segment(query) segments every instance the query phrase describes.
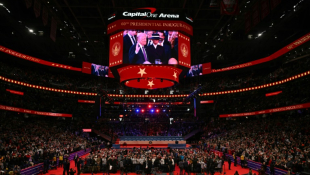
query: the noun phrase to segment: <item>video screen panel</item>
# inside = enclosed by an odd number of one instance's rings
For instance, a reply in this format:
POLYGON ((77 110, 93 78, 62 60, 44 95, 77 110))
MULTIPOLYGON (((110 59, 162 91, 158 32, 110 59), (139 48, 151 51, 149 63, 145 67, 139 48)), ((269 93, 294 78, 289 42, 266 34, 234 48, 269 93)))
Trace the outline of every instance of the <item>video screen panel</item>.
POLYGON ((196 65, 192 65, 188 72, 187 71, 186 77, 193 77, 201 75, 203 75, 202 70, 203 70, 202 65, 203 64, 200 64, 196 65))
POLYGON ((124 30, 123 35, 123 63, 126 64, 178 64, 178 31, 166 31, 144 30, 124 30))
POLYGON ((92 62, 91 67, 91 74, 96 76, 107 77, 108 77, 109 72, 109 68, 110 67, 101 65, 93 64, 92 62))

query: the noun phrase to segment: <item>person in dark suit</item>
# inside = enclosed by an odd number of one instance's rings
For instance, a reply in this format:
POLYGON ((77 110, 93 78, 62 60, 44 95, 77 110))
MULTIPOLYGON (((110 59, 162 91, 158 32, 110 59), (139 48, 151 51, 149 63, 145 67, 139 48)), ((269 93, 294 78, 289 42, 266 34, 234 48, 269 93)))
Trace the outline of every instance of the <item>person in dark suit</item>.
POLYGON ((229 170, 231 170, 231 160, 228 156, 228 160, 229 170))
POLYGON ((146 34, 144 33, 139 33, 137 37, 137 43, 132 46, 131 47, 129 51, 129 63, 132 64, 151 64, 148 59, 149 54, 148 56, 147 49, 145 48, 146 44, 146 34))
POLYGON ((151 174, 152 165, 152 161, 150 157, 148 157, 146 161, 143 163, 143 167, 145 168, 145 174, 147 175, 151 174))
POLYGON ((162 62, 164 64, 168 64, 168 62, 171 57, 171 44, 167 41, 165 41, 165 37, 163 32, 158 32, 160 38, 159 42, 159 46, 160 44, 164 49, 164 54, 162 62))
POLYGON ((66 171, 67 173, 67 175, 69 175, 70 163, 69 159, 68 161, 67 159, 64 163, 63 168, 64 168, 63 173, 63 175, 65 175, 66 171))
POLYGON ((129 62, 129 51, 132 45, 133 46, 137 42, 135 37, 137 33, 136 30, 128 30, 127 34, 123 36, 123 62, 124 64, 128 64, 129 62))
POLYGON ((74 159, 75 163, 75 167, 77 167, 78 157, 77 153, 76 155, 75 153, 74 159))
POLYGON ((91 64, 91 73, 92 75, 96 75, 96 64, 91 64))
POLYGON ((44 173, 48 173, 49 167, 50 162, 49 161, 48 157, 46 157, 44 161, 44 173))
POLYGON ((151 38, 154 32, 150 30, 151 31, 145 31, 145 33, 147 36, 147 44, 146 45, 148 46, 153 44, 153 42, 151 38))
MULTIPOLYGON (((164 46, 163 48, 160 44, 159 46, 159 38, 160 40, 159 34, 154 34, 148 39, 152 40, 152 44, 146 47, 146 48, 148 52, 149 57, 148 58, 149 62, 153 63, 151 64, 157 63, 154 61, 159 60, 160 62, 159 64, 163 62, 164 62, 164 46)), ((169 60, 165 60, 166 63, 169 60)))
POLYGON ((80 175, 81 169, 81 167, 83 162, 79 157, 77 161, 77 167, 76 165, 77 169, 77 175, 80 175))

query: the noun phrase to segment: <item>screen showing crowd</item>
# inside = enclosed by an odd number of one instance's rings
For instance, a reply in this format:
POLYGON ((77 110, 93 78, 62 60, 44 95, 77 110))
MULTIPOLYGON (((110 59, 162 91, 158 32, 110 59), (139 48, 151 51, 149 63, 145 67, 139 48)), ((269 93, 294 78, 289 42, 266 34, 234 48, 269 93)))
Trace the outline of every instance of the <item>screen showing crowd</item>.
POLYGON ((109 68, 110 67, 101 65, 93 64, 92 62, 91 67, 91 74, 94 75, 104 77, 108 77, 109 68))
POLYGON ((178 31, 163 31, 141 30, 124 30, 123 39, 123 63, 126 64, 178 64, 178 31))
POLYGON ((200 65, 192 65, 188 72, 187 71, 186 77, 192 77, 196 76, 203 75, 202 68, 202 64, 198 64, 200 65))

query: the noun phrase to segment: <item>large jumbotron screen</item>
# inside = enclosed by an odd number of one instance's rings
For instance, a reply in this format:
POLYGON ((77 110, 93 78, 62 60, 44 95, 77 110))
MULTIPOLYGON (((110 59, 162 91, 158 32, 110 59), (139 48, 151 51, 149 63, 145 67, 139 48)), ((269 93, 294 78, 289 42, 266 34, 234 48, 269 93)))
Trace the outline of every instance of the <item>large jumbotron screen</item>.
POLYGON ((123 37, 123 63, 126 64, 178 64, 178 31, 167 31, 145 30, 124 30, 123 37))

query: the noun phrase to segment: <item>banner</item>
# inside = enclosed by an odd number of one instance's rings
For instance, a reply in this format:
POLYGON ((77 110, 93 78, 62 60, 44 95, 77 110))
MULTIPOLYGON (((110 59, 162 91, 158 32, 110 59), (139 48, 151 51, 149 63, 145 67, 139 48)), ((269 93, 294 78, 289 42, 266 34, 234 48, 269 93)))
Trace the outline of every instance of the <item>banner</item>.
POLYGON ((57 22, 54 18, 53 16, 51 23, 51 24, 50 38, 55 42, 56 40, 57 24, 57 22))
POLYGON ((35 16, 38 17, 40 16, 41 8, 41 1, 39 0, 35 0, 34 3, 34 8, 33 6, 34 10, 35 16))
POLYGON ((110 78, 114 78, 114 76, 111 70, 109 68, 108 77, 110 78))
POLYGON ((93 100, 78 100, 78 103, 95 103, 95 101, 93 100))
POLYGON ((270 2, 271 10, 272 10, 278 6, 281 2, 281 0, 270 0, 270 2))
POLYGON ((277 95, 283 92, 281 91, 276 91, 278 92, 266 93, 265 95, 266 97, 271 96, 277 95))
POLYGON ((32 0, 25 0, 26 7, 29 8, 30 8, 32 4, 32 0))
POLYGON ((303 103, 305 104, 301 104, 289 106, 276 108, 270 109, 259 111, 249 112, 243 113, 227 114, 222 114, 221 113, 220 118, 235 117, 247 116, 263 114, 270 113, 280 112, 294 110, 308 108, 310 107, 310 103, 303 103))
POLYGON ((202 69, 203 69, 202 73, 203 75, 208 74, 212 73, 211 72, 211 62, 207 63, 202 64, 202 69))
POLYGON ((212 73, 226 71, 231 70, 248 67, 251 66, 259 64, 273 60, 296 48, 310 40, 310 33, 309 33, 307 34, 281 49, 271 55, 264 58, 259 59, 254 61, 241 64, 228 67, 224 68, 216 69, 212 69, 212 73))
POLYGON ((110 41, 109 58, 109 67, 117 66, 118 65, 122 64, 123 56, 123 32, 119 32, 115 34, 110 36, 110 41))
POLYGON ((15 112, 31 114, 38 115, 50 116, 57 117, 72 117, 72 114, 57 113, 45 112, 31 110, 25 109, 14 107, 2 105, 0 105, 0 110, 12 111, 15 112))
POLYGON ((193 30, 192 26, 182 21, 178 21, 152 20, 137 20, 121 19, 123 20, 118 20, 110 24, 108 24, 107 34, 111 34, 112 33, 123 29, 126 30, 130 29, 143 30, 164 30, 181 31, 186 33, 190 35, 193 35, 193 30))
POLYGON ((252 20, 253 24, 252 22, 253 25, 251 26, 254 27, 260 22, 260 3, 259 1, 254 5, 253 9, 252 20))
POLYGON ((5 90, 9 92, 11 92, 9 93, 20 95, 24 95, 24 92, 17 91, 8 89, 5 90))
POLYGON ((238 4, 238 0, 221 0, 221 14, 224 15, 237 15, 239 12, 238 4))
POLYGON ((91 74, 91 64, 93 63, 83 62, 82 63, 82 73, 91 74))
POLYGON ((200 104, 207 104, 214 103, 214 101, 212 100, 206 100, 204 101, 200 101, 200 104))
POLYGON ((251 30, 252 26, 252 20, 251 16, 252 18, 252 13, 251 12, 247 12, 245 15, 245 32, 246 34, 251 30))
POLYGON ((191 67, 191 57, 190 42, 190 38, 187 36, 180 33, 179 32, 178 41, 178 49, 179 65, 189 68, 191 67))
POLYGON ((261 20, 262 20, 269 15, 270 11, 269 0, 261 0, 261 20))
POLYGON ((44 26, 46 26, 48 22, 48 10, 44 5, 42 12, 42 19, 44 26))
POLYGON ((40 64, 48 66, 56 67, 64 69, 72 70, 77 71, 81 71, 81 68, 78 68, 70 66, 57 63, 47 61, 30 56, 23 54, 7 48, 0 45, 0 52, 3 52, 10 55, 23 59, 34 62, 40 64))

